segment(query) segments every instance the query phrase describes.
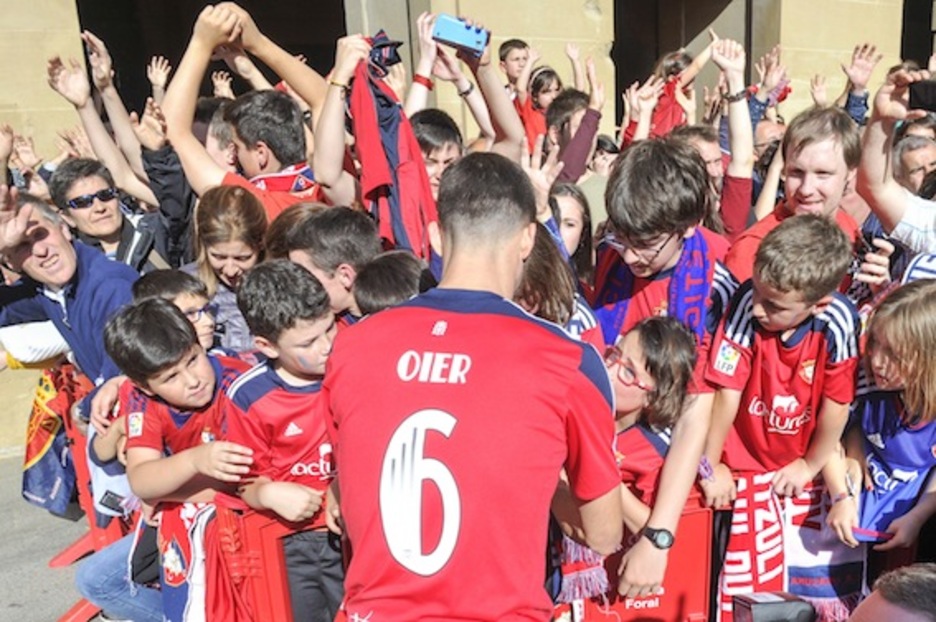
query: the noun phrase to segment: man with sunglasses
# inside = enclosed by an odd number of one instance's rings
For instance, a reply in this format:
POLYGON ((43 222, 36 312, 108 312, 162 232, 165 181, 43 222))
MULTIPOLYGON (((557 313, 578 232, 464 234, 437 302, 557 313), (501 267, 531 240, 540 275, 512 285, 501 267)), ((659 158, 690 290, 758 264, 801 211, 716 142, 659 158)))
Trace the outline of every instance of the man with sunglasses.
POLYGON ((167 230, 158 212, 140 215, 124 213, 111 172, 100 161, 83 158, 76 158, 65 161, 58 167, 50 182, 50 193, 55 204, 61 211, 66 222, 76 230, 78 239, 85 244, 102 250, 108 258, 124 263, 141 273, 169 267, 166 259, 167 230))

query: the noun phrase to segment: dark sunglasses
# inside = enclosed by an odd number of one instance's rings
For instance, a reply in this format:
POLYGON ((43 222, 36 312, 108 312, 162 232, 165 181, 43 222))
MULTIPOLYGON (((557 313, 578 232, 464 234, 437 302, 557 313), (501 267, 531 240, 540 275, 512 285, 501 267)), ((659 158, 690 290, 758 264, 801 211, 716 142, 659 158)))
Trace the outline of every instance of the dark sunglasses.
POLYGON ((102 202, 109 201, 117 197, 117 190, 112 187, 103 189, 93 194, 82 195, 68 201, 66 204, 70 209, 83 209, 92 206, 96 199, 102 202))

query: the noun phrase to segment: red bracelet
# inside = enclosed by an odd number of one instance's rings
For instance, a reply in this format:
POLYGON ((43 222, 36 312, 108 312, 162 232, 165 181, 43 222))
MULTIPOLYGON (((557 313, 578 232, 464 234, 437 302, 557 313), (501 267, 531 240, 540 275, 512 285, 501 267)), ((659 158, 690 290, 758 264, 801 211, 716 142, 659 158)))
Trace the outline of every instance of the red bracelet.
POLYGON ((434 85, 431 79, 425 76, 419 74, 415 74, 413 78, 413 83, 419 84, 423 86, 430 91, 433 90, 434 85))

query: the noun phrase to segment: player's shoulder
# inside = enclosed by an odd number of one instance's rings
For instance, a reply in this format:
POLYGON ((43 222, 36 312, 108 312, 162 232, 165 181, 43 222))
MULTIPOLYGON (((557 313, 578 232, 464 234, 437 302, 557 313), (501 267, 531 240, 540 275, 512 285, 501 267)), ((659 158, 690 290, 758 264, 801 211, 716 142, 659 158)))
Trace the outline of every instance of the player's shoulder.
POLYGON ((929 253, 925 253, 916 256, 908 265, 904 272, 901 282, 903 284, 922 279, 936 279, 936 254, 929 253))
POLYGON ((837 330, 839 329, 856 334, 860 327, 860 321, 857 309, 852 301, 838 291, 831 295, 831 299, 822 311, 817 317, 817 319, 825 330, 837 330))
POLYGON ((752 346, 755 328, 753 310, 753 280, 748 280, 734 288, 727 311, 724 316, 725 320, 724 331, 726 337, 735 343, 744 347, 752 346))

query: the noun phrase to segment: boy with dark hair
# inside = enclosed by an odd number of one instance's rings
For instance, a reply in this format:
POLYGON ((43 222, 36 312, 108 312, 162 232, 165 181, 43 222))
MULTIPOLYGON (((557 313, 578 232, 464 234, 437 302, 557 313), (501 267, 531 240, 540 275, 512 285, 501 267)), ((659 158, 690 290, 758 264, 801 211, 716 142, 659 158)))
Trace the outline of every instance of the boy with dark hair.
POLYGON ((238 360, 205 355, 192 324, 174 304, 160 298, 147 298, 125 309, 108 323, 105 333, 106 349, 130 381, 123 384, 120 390, 121 410, 126 413, 127 447, 127 475, 134 493, 148 505, 143 515, 152 522, 154 509, 160 513, 158 532, 164 616, 166 620, 182 620, 192 616, 205 616, 205 585, 212 586, 212 577, 205 578, 205 540, 213 534, 208 525, 216 510, 212 502, 217 491, 228 491, 245 476, 252 461, 250 448, 219 440, 222 424, 218 398, 247 366, 238 360))
POLYGON ((323 196, 337 204, 347 204, 354 200, 355 183, 346 172, 337 183, 327 187, 319 185, 306 162, 306 149, 302 115, 290 96, 274 91, 256 91, 243 95, 225 107, 224 118, 233 124, 237 159, 247 179, 231 173, 212 159, 191 131, 199 85, 215 48, 238 40, 246 50, 258 57, 290 84, 309 104, 315 115, 321 107, 328 86, 320 75, 260 33, 249 14, 233 3, 205 7, 197 19, 189 45, 168 88, 162 107, 167 125, 167 135, 178 155, 186 176, 195 192, 199 194, 217 185, 237 185, 247 188, 262 201, 271 219, 291 204, 305 200, 322 200, 323 196))
POLYGON ((338 539, 326 529, 323 497, 332 477, 331 444, 328 440, 320 387, 337 326, 325 290, 313 275, 286 259, 260 264, 247 273, 238 292, 238 303, 260 351, 268 358, 233 383, 225 398, 227 439, 253 449, 253 462, 247 477, 252 481, 238 491, 245 504, 259 511, 270 510, 296 530, 283 541, 293 614, 324 622, 333 620, 343 597, 342 559, 338 539))
POLYGON ((134 302, 149 298, 160 298, 168 300, 178 307, 195 328, 200 345, 208 352, 213 348, 215 340, 215 317, 217 313, 217 306, 211 303, 206 285, 196 277, 178 270, 158 270, 142 277, 133 286, 134 302))
POLYGON ((404 302, 425 290, 423 286, 428 270, 421 261, 408 251, 388 251, 376 257, 359 272, 354 284, 353 293, 359 309, 363 315, 369 315, 404 302))
POLYGON ((722 615, 730 615, 732 594, 787 589, 802 596, 816 598, 823 607, 860 595, 862 574, 849 567, 852 560, 842 556, 834 533, 824 546, 799 544, 801 539, 815 543, 824 522, 821 512, 823 486, 814 480, 837 448, 855 391, 859 322, 855 306, 836 290, 851 264, 850 242, 838 226, 822 214, 806 214, 787 219, 764 238, 754 259, 754 277, 739 288, 719 325, 704 378, 718 389, 704 455, 714 466, 712 474, 702 481, 707 502, 715 508, 729 506, 737 494, 722 581, 722 615), (808 550, 821 550, 830 545, 820 564, 808 557, 808 550), (836 590, 821 590, 822 578, 830 579, 836 590), (807 504, 811 520, 795 520, 807 504), (829 568, 820 578, 819 565, 829 568))
POLYGON ((440 178, 445 169, 460 158, 464 152, 464 144, 461 132, 454 120, 444 111, 433 108, 426 108, 414 114, 411 118, 411 124, 425 163, 433 198, 437 200, 440 178))
POLYGON ((289 259, 306 269, 320 281, 328 293, 332 310, 336 313, 343 324, 353 323, 362 314, 354 301, 352 289, 358 272, 381 251, 380 242, 374 222, 367 214, 345 207, 337 207, 310 216, 287 233, 286 244, 289 259))
MULTIPOLYGON (((709 183, 703 160, 693 148, 680 141, 665 139, 635 143, 621 154, 608 182, 607 203, 612 231, 598 250, 595 297, 592 301, 607 344, 612 345, 643 318, 659 315, 675 316, 695 333, 699 349, 690 405, 673 429, 672 444, 661 479, 660 492, 647 525, 650 529, 667 531, 672 536, 699 468, 713 395, 702 379, 709 346, 719 318, 737 284, 718 261, 713 242, 716 235, 698 225, 705 215, 709 198, 709 183)), ((626 568, 622 569, 619 591, 628 596, 652 594, 660 587, 667 563, 667 548, 644 537, 625 556, 626 568)))
POLYGON ((505 73, 508 81, 506 87, 510 94, 512 99, 516 97, 517 81, 528 61, 529 55, 529 44, 522 40, 514 38, 506 40, 500 45, 499 50, 500 69, 505 73))
POLYGON ((377 314, 339 334, 323 385, 330 406, 327 417, 339 467, 341 516, 354 553, 348 568, 344 614, 348 619, 551 619, 552 606, 543 586, 542 553, 550 501, 564 465, 583 517, 587 544, 608 554, 620 542, 622 519, 619 484, 610 444, 613 435, 609 378, 595 348, 574 341, 555 325, 533 318, 510 302, 535 236, 536 201, 532 186, 519 166, 495 154, 470 154, 446 171, 438 198, 444 269, 440 286, 404 304, 377 314), (519 377, 551 378, 549 382, 515 382, 519 377), (491 507, 510 507, 509 511, 490 512, 491 507), (493 429, 499 429, 495 443, 490 442, 493 429))

